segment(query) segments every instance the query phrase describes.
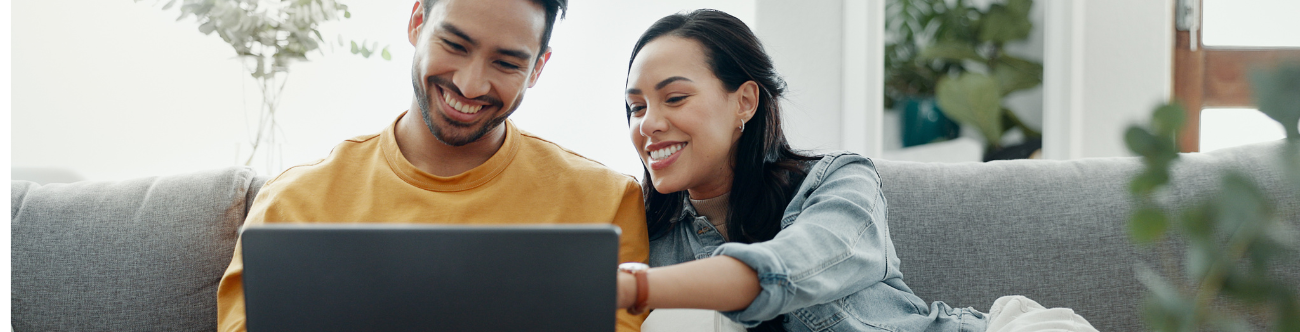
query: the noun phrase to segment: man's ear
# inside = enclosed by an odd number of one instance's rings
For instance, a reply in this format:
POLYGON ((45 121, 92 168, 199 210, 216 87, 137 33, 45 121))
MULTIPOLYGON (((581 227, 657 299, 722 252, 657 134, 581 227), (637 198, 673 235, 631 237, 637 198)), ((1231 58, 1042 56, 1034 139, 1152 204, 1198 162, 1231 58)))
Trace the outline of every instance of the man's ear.
POLYGON ((737 89, 738 117, 746 122, 752 118, 756 112, 759 101, 759 88, 756 82, 751 80, 744 83, 737 89))
POLYGON ((549 60, 552 53, 550 47, 538 58, 532 71, 530 75, 530 80, 527 87, 532 88, 536 84, 541 73, 545 65, 549 60))
POLYGON ((424 13, 422 1, 417 0, 413 7, 408 24, 408 37, 412 45, 416 45, 418 40, 420 31, 424 22, 424 13))

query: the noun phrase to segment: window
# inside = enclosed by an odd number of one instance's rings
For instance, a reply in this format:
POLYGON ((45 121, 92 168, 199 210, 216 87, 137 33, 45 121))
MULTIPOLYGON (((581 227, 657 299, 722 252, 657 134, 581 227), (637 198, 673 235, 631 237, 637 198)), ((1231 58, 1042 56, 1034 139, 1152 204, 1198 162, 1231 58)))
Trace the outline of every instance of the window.
POLYGON ((1300 61, 1300 35, 1293 33, 1300 30, 1300 21, 1291 20, 1289 15, 1300 11, 1300 2, 1289 0, 1178 0, 1176 4, 1179 19, 1176 28, 1174 87, 1175 96, 1188 111, 1188 123, 1179 142, 1184 152, 1202 151, 1279 139, 1281 127, 1254 108, 1249 81, 1250 70, 1267 68, 1284 61, 1300 61))

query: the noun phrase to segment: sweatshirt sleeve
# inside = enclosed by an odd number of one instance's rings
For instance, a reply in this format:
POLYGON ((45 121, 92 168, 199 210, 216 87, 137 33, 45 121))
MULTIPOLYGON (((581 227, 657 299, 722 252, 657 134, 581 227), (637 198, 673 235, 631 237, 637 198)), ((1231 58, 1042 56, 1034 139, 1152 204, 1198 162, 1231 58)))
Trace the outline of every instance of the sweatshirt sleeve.
MULTIPOLYGON (((622 197, 614 219, 613 224, 621 228, 619 262, 647 262, 649 249, 645 211, 641 187, 629 177, 625 184, 622 197)), ((637 332, 649 313, 647 312, 640 315, 631 315, 625 310, 618 310, 616 314, 616 330, 620 332, 637 332)))
MULTIPOLYGON (((242 261, 242 236, 236 243, 232 260, 219 282, 217 294, 217 330, 223 332, 246 331, 246 316, 244 291, 242 281, 243 266, 242 261)), ((275 179, 264 184, 261 191, 255 199, 241 229, 264 224, 272 202, 275 189, 275 179)))

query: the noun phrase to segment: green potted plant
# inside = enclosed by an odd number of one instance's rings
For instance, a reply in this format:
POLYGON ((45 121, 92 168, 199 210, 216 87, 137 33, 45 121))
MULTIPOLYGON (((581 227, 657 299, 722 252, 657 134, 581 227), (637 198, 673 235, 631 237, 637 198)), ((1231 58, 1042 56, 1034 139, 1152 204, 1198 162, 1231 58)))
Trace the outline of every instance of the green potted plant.
MULTIPOLYGON (((1279 211, 1286 206, 1263 192, 1253 179, 1236 170, 1220 170, 1218 191, 1183 211, 1173 211, 1156 199, 1156 192, 1168 184, 1171 166, 1180 158, 1176 137, 1184 123, 1185 110, 1176 105, 1166 105, 1155 110, 1149 126, 1131 126, 1124 135, 1130 150, 1142 157, 1146 168, 1131 181, 1130 190, 1136 202, 1128 227, 1130 237, 1143 249, 1181 252, 1182 267, 1167 254, 1162 273, 1151 267, 1139 266, 1138 278, 1149 290, 1142 314, 1150 330, 1172 332, 1209 330, 1248 331, 1263 326, 1272 331, 1300 331, 1300 286, 1280 279, 1269 272, 1278 269, 1295 268, 1300 251, 1300 234, 1280 216, 1296 215, 1296 211, 1279 211), (1238 310, 1218 310, 1222 304, 1234 305, 1238 310)), ((1282 124, 1287 135, 1277 156, 1277 166, 1284 172, 1280 180, 1292 193, 1300 193, 1300 93, 1300 62, 1252 74, 1251 81, 1259 110, 1282 124)))
POLYGON ((1005 52, 1006 43, 1026 40, 1034 25, 1029 18, 1033 0, 1007 0, 989 4, 987 9, 975 8, 960 0, 931 0, 936 4, 931 7, 944 10, 940 16, 943 29, 934 29, 933 42, 923 48, 916 56, 916 60, 935 69, 934 94, 940 109, 944 114, 958 122, 971 125, 978 129, 986 141, 985 160, 1026 158, 1041 146, 1041 133, 1020 120, 1018 116, 1003 104, 1003 98, 1014 92, 1036 87, 1041 84, 1043 68, 1040 63, 1016 57, 1005 52), (1003 135, 1013 128, 1019 128, 1026 140, 1020 144, 1005 146, 1001 143, 1003 135))
POLYGON ((885 108, 900 112, 901 143, 903 147, 907 147, 956 138, 960 133, 960 127, 941 112, 935 98, 935 87, 939 79, 947 73, 965 70, 961 61, 920 57, 921 51, 937 39, 960 38, 951 35, 969 33, 961 27, 969 24, 965 0, 958 0, 952 3, 946 0, 891 0, 886 3, 886 21, 887 39, 885 47, 885 108))

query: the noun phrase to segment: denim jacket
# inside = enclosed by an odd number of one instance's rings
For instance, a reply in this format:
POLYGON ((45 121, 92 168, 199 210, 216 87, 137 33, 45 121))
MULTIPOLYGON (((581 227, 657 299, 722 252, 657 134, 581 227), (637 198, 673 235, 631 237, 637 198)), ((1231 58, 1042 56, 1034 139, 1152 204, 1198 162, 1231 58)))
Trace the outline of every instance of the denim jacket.
POLYGON ((784 327, 789 331, 963 331, 984 332, 987 323, 985 315, 971 308, 955 309, 940 301, 928 306, 904 283, 887 225, 887 207, 879 176, 871 160, 856 154, 841 152, 826 155, 807 168, 807 175, 781 218, 782 230, 771 240, 754 244, 727 243, 706 217, 698 215, 688 201, 682 214, 667 231, 651 235, 649 261, 651 266, 665 266, 724 254, 744 262, 756 271, 762 290, 747 308, 722 314, 750 328, 785 313, 784 327))

